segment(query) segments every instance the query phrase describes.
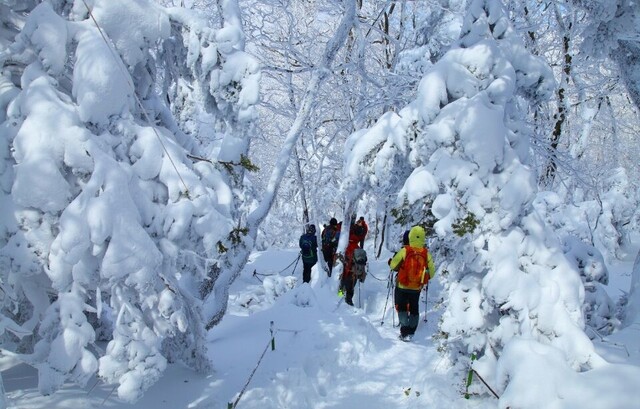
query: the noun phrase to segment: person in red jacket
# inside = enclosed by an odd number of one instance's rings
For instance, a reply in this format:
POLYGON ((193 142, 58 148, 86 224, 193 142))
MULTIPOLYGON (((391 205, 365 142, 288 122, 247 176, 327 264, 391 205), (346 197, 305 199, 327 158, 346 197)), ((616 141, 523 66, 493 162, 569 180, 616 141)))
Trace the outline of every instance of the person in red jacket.
MULTIPOLYGON (((349 241, 345 253, 344 261, 345 265, 341 278, 341 291, 343 291, 345 295, 345 302, 350 305, 353 305, 353 299, 355 283, 355 276, 353 273, 353 254, 356 248, 361 248, 360 243, 363 243, 366 236, 367 230, 362 224, 354 223, 355 219, 354 218, 350 227, 349 234, 349 241)), ((363 222, 365 218, 361 218, 363 222)))
POLYGON ((361 238, 359 242, 359 244, 360 248, 364 248, 364 241, 368 232, 368 226, 363 216, 361 216, 358 220, 356 224, 357 226, 361 226, 362 230, 360 234, 361 238))

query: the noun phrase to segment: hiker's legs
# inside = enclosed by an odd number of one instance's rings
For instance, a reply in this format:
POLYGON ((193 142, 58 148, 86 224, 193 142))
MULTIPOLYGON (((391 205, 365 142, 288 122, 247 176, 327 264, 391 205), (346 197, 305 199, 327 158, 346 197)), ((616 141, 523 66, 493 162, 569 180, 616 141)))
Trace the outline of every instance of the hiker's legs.
POLYGON ((408 314, 407 301, 405 293, 403 290, 396 286, 394 291, 395 307, 398 314, 399 321, 400 327, 400 333, 402 337, 408 334, 407 330, 408 320, 408 314))
POLYGON ((394 294, 396 311, 397 309, 400 325, 400 332, 401 336, 412 335, 415 333, 419 318, 419 313, 418 304, 420 291, 403 289, 396 286, 394 294))
POLYGON ((311 270, 314 264, 306 263, 303 262, 303 272, 302 276, 303 278, 303 282, 306 283, 310 282, 311 278, 311 270))
POLYGON ((342 282, 341 280, 342 287, 345 292, 345 302, 350 305, 353 305, 353 301, 352 301, 354 293, 354 283, 352 275, 350 273, 348 276, 343 273, 342 282))
POLYGON ((409 304, 409 314, 408 319, 407 330, 409 335, 413 335, 417 328, 419 320, 419 300, 420 290, 408 290, 407 297, 409 304))
POLYGON ((323 249, 323 256, 325 261, 326 261, 328 268, 328 276, 331 277, 333 267, 334 263, 334 255, 333 251, 329 250, 329 251, 323 249))

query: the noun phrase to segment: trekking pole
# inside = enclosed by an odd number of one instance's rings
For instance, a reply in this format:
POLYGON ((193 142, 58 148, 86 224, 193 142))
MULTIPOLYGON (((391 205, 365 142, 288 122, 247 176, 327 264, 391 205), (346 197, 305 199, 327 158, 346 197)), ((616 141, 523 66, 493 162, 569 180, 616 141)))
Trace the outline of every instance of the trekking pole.
POLYGON ((425 310, 424 321, 426 324, 427 320, 427 303, 428 285, 428 281, 427 284, 425 286, 425 291, 424 295, 425 303, 425 310))
POLYGON ((388 289, 388 291, 384 307, 381 322, 381 326, 384 324, 384 320, 386 313, 388 302, 391 292, 391 283, 392 271, 390 271, 389 277, 387 285, 388 289))
POLYGON ((394 305, 392 319, 392 324, 394 328, 396 327, 395 320, 396 315, 395 302, 394 305))

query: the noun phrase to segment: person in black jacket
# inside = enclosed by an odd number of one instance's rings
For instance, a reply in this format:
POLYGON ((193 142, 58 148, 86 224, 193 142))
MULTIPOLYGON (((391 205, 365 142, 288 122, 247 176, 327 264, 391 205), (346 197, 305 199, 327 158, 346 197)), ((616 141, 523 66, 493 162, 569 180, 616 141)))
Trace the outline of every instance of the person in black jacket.
POLYGON ((301 250, 301 257, 303 265, 303 282, 308 283, 311 279, 311 270, 318 260, 318 247, 316 233, 316 228, 314 224, 309 224, 306 229, 306 233, 301 236, 299 240, 299 246, 301 250))
POLYGON ((331 218, 328 226, 325 226, 321 236, 322 240, 322 251, 324 259, 328 267, 328 277, 331 277, 334 264, 335 264, 335 260, 342 222, 338 223, 337 219, 331 218))

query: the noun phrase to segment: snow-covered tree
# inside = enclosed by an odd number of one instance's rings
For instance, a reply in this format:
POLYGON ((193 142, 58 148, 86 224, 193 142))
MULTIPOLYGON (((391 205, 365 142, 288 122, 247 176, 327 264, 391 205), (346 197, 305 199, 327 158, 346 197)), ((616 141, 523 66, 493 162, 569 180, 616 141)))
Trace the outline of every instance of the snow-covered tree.
MULTIPOLYGON (((612 3, 595 7, 600 1, 550 2, 524 2, 510 1, 508 4, 514 24, 520 31, 529 49, 546 60, 552 67, 558 86, 550 101, 543 105, 538 105, 533 120, 535 124, 532 164, 539 172, 543 188, 558 194, 554 201, 560 200, 566 204, 560 208, 576 216, 576 209, 581 209, 583 223, 556 213, 554 227, 568 233, 571 229, 580 231, 578 237, 595 246, 608 258, 620 255, 620 248, 628 245, 628 233, 636 228, 633 213, 637 207, 637 181, 636 170, 637 144, 630 142, 636 139, 638 124, 638 115, 622 80, 629 72, 621 73, 618 66, 608 57, 607 48, 617 44, 614 35, 598 42, 597 50, 592 49, 585 53, 593 44, 594 26, 602 23, 597 18, 613 18, 603 15, 617 8, 623 15, 625 6, 612 3), (604 58, 594 58, 595 53, 604 58)), ((614 30, 618 34, 633 27, 622 23, 614 30)))
MULTIPOLYGON (((355 2, 359 18, 351 29, 345 45, 336 56, 336 63, 319 92, 316 105, 305 125, 294 152, 294 161, 284 179, 274 206, 263 226, 260 245, 289 243, 298 236, 277 234, 282 228, 298 231, 306 216, 317 224, 328 222, 330 216, 342 218, 342 196, 340 192, 342 154, 347 136, 357 129, 371 124, 387 109, 394 110, 405 105, 416 86, 420 76, 442 50, 443 44, 449 44, 456 38, 461 19, 455 10, 464 8, 465 1, 450 0, 428 3, 375 1, 355 2)), ((254 145, 261 151, 259 162, 264 169, 270 167, 287 129, 295 118, 315 64, 315 57, 333 33, 340 20, 342 8, 338 0, 293 1, 289 0, 251 0, 244 3, 243 14, 246 22, 248 43, 263 65, 262 88, 264 92, 259 108, 261 137, 254 145)), ((375 235, 376 217, 381 223, 386 203, 366 194, 358 209, 371 221, 371 236, 375 235)))
POLYGON ((83 384, 96 372, 107 382, 118 384, 118 396, 133 402, 160 377, 169 360, 181 360, 201 371, 209 368, 202 308, 202 287, 228 286, 229 282, 218 282, 209 274, 233 239, 242 212, 244 172, 249 144, 248 130, 257 98, 257 64, 245 52, 241 27, 234 17, 234 2, 226 1, 221 7, 223 26, 215 30, 193 12, 179 8, 164 8, 146 0, 47 1, 2 2, 0 100, 0 199, 3 211, 0 227, 0 282, 2 289, 3 350, 13 351, 38 370, 40 391, 51 394, 67 380, 83 384), (210 121, 216 125, 205 135, 201 125, 188 126, 190 121, 210 121), (105 352, 95 345, 98 335, 109 341, 105 352))
POLYGON ((585 10, 590 17, 589 26, 585 33, 585 41, 582 48, 587 54, 601 57, 608 56, 617 63, 629 93, 636 106, 640 108, 640 79, 637 74, 640 63, 638 52, 640 45, 638 38, 640 31, 640 6, 637 2, 629 0, 612 1, 604 0, 575 0, 571 2, 585 10))
POLYGON ((305 126, 313 112, 319 103, 319 95, 335 61, 336 56, 345 43, 348 35, 356 21, 355 4, 349 1, 343 1, 341 7, 343 11, 341 19, 333 35, 326 44, 322 53, 315 62, 303 97, 300 102, 295 118, 287 132, 275 164, 270 175, 262 196, 257 204, 246 217, 246 224, 236 229, 231 237, 231 245, 222 257, 221 262, 212 269, 211 277, 220 282, 229 284, 225 286, 217 286, 206 295, 204 313, 207 318, 206 328, 210 328, 220 321, 226 312, 228 301, 228 286, 239 274, 249 257, 258 237, 258 231, 275 201, 289 163, 294 154, 296 144, 305 130, 305 126))
MULTIPOLYGON (((372 128, 353 134, 349 141, 345 166, 345 191, 371 190, 397 173, 411 172, 397 196, 397 212, 407 224, 433 224, 436 240, 432 247, 445 290, 445 310, 440 325, 442 341, 454 360, 474 354, 480 357, 477 369, 502 391, 508 390, 513 367, 499 361, 504 347, 519 339, 531 344, 545 344, 559 350, 568 365, 574 368, 589 368, 601 363, 584 331, 583 305, 584 289, 577 267, 564 255, 561 241, 536 212, 532 204, 537 192, 536 174, 529 165, 531 131, 527 125, 529 106, 537 104, 552 93, 554 85, 552 73, 542 60, 529 54, 511 26, 500 0, 474 0, 470 4, 459 41, 424 76, 414 101, 397 113, 386 113, 372 128)), ((349 199, 356 201, 358 193, 349 199)))

